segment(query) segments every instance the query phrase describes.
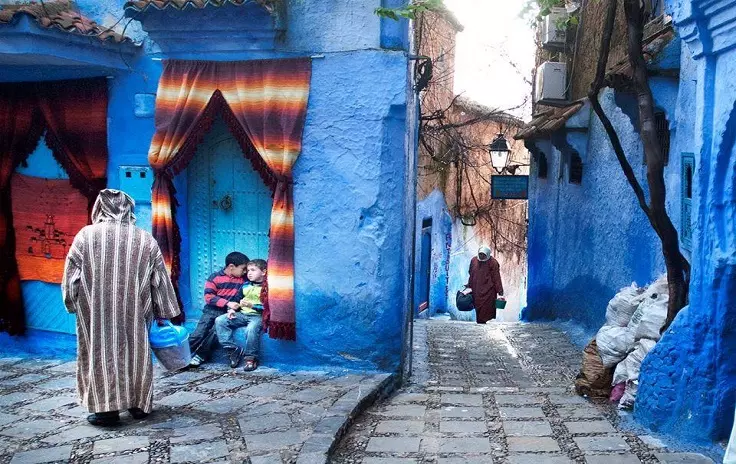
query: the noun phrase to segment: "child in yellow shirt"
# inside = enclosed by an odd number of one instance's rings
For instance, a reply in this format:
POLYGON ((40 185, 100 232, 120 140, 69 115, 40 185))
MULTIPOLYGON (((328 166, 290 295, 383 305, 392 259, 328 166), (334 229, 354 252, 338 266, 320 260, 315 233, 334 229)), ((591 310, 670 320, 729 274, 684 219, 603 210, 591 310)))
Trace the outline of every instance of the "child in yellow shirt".
POLYGON ((260 297, 263 282, 267 267, 266 260, 256 259, 248 262, 246 267, 247 279, 241 289, 240 310, 229 309, 227 313, 216 318, 215 325, 216 331, 220 344, 229 352, 230 364, 232 368, 237 367, 243 354, 245 358, 244 371, 254 371, 258 366, 258 356, 260 344, 260 336, 262 325, 262 317, 263 307, 260 297), (238 347, 233 338, 234 331, 241 327, 247 327, 245 349, 238 347))

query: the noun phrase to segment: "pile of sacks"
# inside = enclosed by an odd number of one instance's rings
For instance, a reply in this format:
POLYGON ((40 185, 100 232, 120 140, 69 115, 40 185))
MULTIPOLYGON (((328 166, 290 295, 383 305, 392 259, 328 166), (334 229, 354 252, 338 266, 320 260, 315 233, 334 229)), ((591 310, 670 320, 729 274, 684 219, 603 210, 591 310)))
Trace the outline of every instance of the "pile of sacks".
POLYGON ((576 390, 581 395, 597 397, 610 397, 611 401, 619 402, 619 408, 632 408, 638 388, 639 371, 642 361, 660 338, 660 330, 666 320, 668 299, 668 287, 665 275, 647 287, 639 288, 634 284, 623 289, 609 302, 606 313, 606 323, 598 332, 595 338, 585 349, 582 369, 576 380, 576 390))

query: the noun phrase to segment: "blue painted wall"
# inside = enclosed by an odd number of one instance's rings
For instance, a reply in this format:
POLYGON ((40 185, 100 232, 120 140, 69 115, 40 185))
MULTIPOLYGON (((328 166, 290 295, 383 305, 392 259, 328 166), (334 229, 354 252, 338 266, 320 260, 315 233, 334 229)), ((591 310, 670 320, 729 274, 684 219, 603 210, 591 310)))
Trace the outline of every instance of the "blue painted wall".
POLYGON ((429 309, 422 313, 422 317, 431 317, 438 313, 447 312, 447 305, 449 249, 449 242, 452 230, 452 222, 448 212, 444 197, 440 191, 435 190, 425 198, 417 203, 416 228, 417 253, 415 253, 415 296, 414 301, 415 311, 420 303, 426 299, 420 293, 421 254, 419 253, 422 233, 422 222, 427 219, 432 219, 431 238, 431 250, 429 288, 429 309))
MULTIPOLYGON (((406 22, 400 28, 382 27, 380 19, 372 11, 382 3, 378 0, 330 3, 298 0, 290 2, 286 36, 272 50, 267 47, 219 53, 180 50, 173 58, 237 60, 314 55, 310 97, 301 155, 294 168, 295 190, 297 342, 280 342, 264 337, 263 362, 291 369, 322 365, 360 369, 398 370, 407 333, 405 324, 408 305, 411 248, 406 246, 412 239, 413 184, 407 181, 414 168, 413 146, 416 142, 415 126, 407 121, 407 115, 416 114, 408 83, 409 66, 405 52, 380 49, 382 44, 406 39, 406 22)), ((125 31, 144 41, 141 55, 130 62, 130 71, 115 73, 109 81, 108 142, 109 155, 108 186, 120 187, 119 168, 126 165, 147 166, 147 152, 154 130, 152 113, 146 111, 145 103, 156 91, 161 70, 161 51, 134 22, 125 31)), ((174 179, 180 204, 176 217, 182 231, 182 269, 188 270, 187 177, 183 174, 174 179)), ((119 2, 83 0, 77 4, 89 16, 107 26, 122 15, 119 2)), ((150 230, 150 204, 137 202, 138 225, 150 230)), ((186 310, 201 303, 189 301, 188 274, 179 279, 186 310)), ((199 23, 198 10, 191 10, 180 17, 184 27, 199 23)), ((63 70, 45 69, 44 79, 58 78, 63 70)), ((0 69, 0 81, 22 79, 22 75, 11 76, 0 69)), ((38 70, 30 67, 26 77, 38 77, 38 70)))
POLYGON ((727 1, 705 2, 698 0, 679 0, 671 4, 676 24, 686 44, 683 48, 678 115, 678 143, 682 151, 694 151, 696 169, 693 204, 693 239, 690 305, 680 312, 671 327, 642 363, 639 392, 634 415, 642 422, 656 430, 695 440, 715 440, 727 438, 733 422, 736 399, 736 319, 736 232, 733 219, 736 215, 736 86, 732 77, 736 69, 736 34, 733 27, 736 22, 736 4, 727 1))
MULTIPOLYGON (((568 125, 588 126, 588 132, 571 132, 557 140, 538 141, 538 148, 545 153, 548 165, 547 179, 537 178, 537 164, 533 166, 530 179, 529 222, 529 284, 526 307, 522 312, 522 320, 572 320, 594 330, 603 324, 607 303, 619 289, 634 282, 644 286, 664 271, 660 247, 647 219, 637 204, 634 194, 625 178, 600 121, 586 106, 576 116, 580 121, 569 120, 568 125), (569 183, 568 155, 566 151, 572 148, 578 152, 583 162, 582 184, 569 183)), ((618 132, 630 163, 646 192, 646 170, 641 143, 630 118, 617 104, 617 100, 634 98, 615 95, 610 88, 600 93, 602 106, 618 132)), ((673 120, 677 90, 677 81, 660 79, 651 81, 656 103, 673 120)), ((665 174, 670 192, 679 199, 679 164, 673 147, 665 174)), ((679 202, 667 206, 675 221, 679 217, 679 202)))

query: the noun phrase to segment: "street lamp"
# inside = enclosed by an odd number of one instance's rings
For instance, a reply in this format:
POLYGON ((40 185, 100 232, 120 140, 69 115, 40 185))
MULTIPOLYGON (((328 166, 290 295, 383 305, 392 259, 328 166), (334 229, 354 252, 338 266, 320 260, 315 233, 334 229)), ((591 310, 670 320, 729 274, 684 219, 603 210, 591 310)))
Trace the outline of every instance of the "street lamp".
POLYGON ((491 158, 492 167, 500 174, 503 172, 507 165, 510 151, 508 147, 507 141, 503 134, 499 133, 489 146, 489 151, 491 158))

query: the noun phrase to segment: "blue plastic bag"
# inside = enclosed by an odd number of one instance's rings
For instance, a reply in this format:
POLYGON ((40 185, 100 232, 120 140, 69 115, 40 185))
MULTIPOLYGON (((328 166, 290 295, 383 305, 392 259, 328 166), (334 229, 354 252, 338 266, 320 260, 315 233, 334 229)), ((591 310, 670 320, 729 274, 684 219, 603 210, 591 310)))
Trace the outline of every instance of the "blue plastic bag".
POLYGON ((163 326, 154 320, 149 331, 149 337, 151 348, 167 348, 181 345, 184 341, 188 339, 188 332, 184 327, 175 325, 168 320, 163 321, 163 326))

